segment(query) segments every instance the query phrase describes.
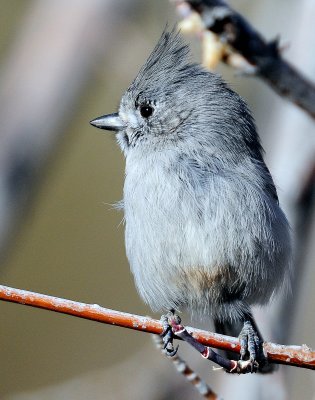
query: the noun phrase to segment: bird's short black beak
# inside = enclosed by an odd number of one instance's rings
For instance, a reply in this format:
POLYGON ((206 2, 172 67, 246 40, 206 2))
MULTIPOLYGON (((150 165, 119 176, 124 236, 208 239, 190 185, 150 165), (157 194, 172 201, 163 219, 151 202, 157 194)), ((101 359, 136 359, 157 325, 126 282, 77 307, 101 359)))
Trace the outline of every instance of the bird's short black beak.
POLYGON ((90 121, 90 124, 100 129, 102 129, 112 131, 118 131, 124 128, 124 125, 118 113, 114 113, 95 118, 94 120, 90 121))

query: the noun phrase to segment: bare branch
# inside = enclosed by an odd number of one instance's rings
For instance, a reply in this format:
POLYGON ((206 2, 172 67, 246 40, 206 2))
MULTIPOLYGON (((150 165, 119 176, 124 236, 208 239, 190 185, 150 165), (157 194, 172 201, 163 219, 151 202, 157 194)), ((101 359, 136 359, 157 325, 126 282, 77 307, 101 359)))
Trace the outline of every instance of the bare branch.
POLYGON ((282 58, 278 45, 278 40, 268 42, 238 13, 222 0, 187 0, 186 2, 200 15, 206 28, 217 35, 234 50, 241 55, 254 67, 255 74, 271 86, 277 93, 291 101, 307 112, 311 116, 315 119, 315 85, 304 77, 298 71, 282 58))
MULTIPOLYGON (((104 308, 98 305, 87 304, 41 294, 0 285, 0 300, 36 307, 95 321, 154 334, 161 334, 163 330, 162 324, 160 321, 145 317, 104 308)), ((309 369, 315 369, 315 351, 313 351, 305 345, 299 346, 287 346, 265 342, 263 346, 265 354, 269 362, 299 367, 309 369)), ((201 330, 189 327, 185 328, 201 343, 206 346, 231 351, 237 353, 240 351, 240 345, 238 339, 231 337, 201 330)))

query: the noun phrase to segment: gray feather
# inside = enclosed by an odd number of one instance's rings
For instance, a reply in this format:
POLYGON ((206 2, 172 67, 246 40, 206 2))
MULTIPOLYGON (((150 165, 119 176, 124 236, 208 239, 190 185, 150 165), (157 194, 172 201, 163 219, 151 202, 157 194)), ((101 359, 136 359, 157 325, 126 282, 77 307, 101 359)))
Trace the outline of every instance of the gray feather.
POLYGON ((285 216, 279 206, 275 186, 263 159, 262 149, 252 117, 245 102, 216 75, 189 61, 189 49, 182 41, 178 33, 165 31, 152 53, 122 98, 118 114, 126 127, 117 134, 118 141, 126 157, 126 174, 123 199, 126 228, 126 251, 139 293, 153 310, 186 309, 201 316, 211 316, 220 321, 238 319, 250 312, 250 305, 267 303, 286 283, 290 274, 291 247, 290 230, 285 216), (145 117, 141 115, 144 105, 153 110, 152 115, 145 117))

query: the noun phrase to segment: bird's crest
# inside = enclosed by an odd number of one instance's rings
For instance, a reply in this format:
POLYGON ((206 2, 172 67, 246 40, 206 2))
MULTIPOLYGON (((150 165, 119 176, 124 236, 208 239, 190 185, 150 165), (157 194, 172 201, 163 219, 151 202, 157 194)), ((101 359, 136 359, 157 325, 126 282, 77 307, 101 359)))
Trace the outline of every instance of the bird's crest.
POLYGON ((152 87, 154 84, 158 84, 158 86, 169 83, 175 76, 177 82, 183 79, 192 69, 197 67, 197 65, 190 62, 189 58, 190 52, 188 45, 184 44, 179 32, 175 27, 170 31, 164 30, 158 42, 149 57, 140 70, 137 76, 133 82, 131 88, 135 87, 138 89, 143 86, 148 86, 152 87))

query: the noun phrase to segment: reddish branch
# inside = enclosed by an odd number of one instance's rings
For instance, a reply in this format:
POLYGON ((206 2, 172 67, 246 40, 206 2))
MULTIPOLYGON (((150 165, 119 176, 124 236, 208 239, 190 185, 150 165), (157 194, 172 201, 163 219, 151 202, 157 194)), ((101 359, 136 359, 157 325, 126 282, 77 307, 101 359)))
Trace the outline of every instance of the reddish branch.
MULTIPOLYGON (((27 291, 8 287, 0 285, 0 300, 17 303, 25 305, 49 310, 78 317, 108 324, 155 334, 161 334, 163 329, 160 321, 149 318, 107 309, 95 304, 91 305, 27 291)), ((294 366, 310 369, 315 369, 315 351, 313 351, 305 345, 299 346, 287 346, 270 343, 264 343, 264 350, 269 362, 294 366)), ((239 339, 188 327, 187 330, 201 343, 210 347, 232 351, 238 353, 240 350, 239 339)))
POLYGON ((196 11, 199 13, 207 29, 215 33, 231 46, 235 51, 243 56, 251 65, 255 66, 255 74, 261 78, 266 82, 279 94, 289 99, 315 118, 315 86, 298 72, 298 71, 282 58, 278 45, 278 40, 268 42, 238 13, 222 0, 187 0, 186 2, 196 11))

